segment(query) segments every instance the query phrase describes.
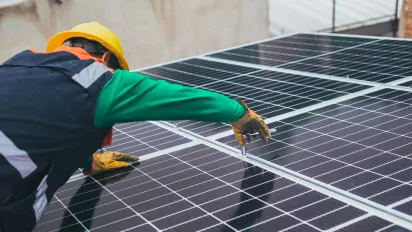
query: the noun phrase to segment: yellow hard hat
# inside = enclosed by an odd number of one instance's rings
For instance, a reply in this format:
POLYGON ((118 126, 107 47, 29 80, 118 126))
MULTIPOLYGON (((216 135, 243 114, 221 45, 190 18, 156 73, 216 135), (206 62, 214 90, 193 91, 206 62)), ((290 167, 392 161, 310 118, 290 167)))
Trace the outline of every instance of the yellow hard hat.
POLYGON ((116 56, 119 61, 121 68, 125 70, 129 70, 128 65, 123 55, 122 47, 118 38, 112 31, 100 23, 96 22, 86 23, 80 24, 74 27, 69 31, 59 32, 61 33, 56 34, 49 39, 46 48, 47 52, 51 52, 62 45, 66 40, 75 37, 79 37, 88 39, 93 40, 98 42, 110 51, 116 56))

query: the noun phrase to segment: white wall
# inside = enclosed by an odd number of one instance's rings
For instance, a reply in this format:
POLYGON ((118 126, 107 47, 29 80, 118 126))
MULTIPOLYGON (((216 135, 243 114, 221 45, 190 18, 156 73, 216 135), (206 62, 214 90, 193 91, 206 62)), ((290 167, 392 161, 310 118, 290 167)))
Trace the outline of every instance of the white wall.
MULTIPOLYGON (((333 0, 269 0, 269 6, 270 32, 274 35, 279 35, 284 33, 314 31, 318 31, 323 30, 330 31, 332 24, 332 12, 333 0)), ((336 0, 335 26, 340 27, 341 30, 359 27, 365 25, 371 25, 388 21, 394 18, 396 4, 396 0, 336 0)), ((400 12, 402 1, 399 1, 398 12, 400 12)))
POLYGON ((13 6, 0 8, 0 63, 19 51, 27 48, 44 49, 48 38, 59 31, 67 30, 79 23, 91 21, 98 21, 109 27, 118 35, 122 43, 126 58, 133 69, 224 48, 269 37, 267 0, 65 0, 62 5, 57 4, 52 0, 37 0, 35 1, 27 1, 13 6))

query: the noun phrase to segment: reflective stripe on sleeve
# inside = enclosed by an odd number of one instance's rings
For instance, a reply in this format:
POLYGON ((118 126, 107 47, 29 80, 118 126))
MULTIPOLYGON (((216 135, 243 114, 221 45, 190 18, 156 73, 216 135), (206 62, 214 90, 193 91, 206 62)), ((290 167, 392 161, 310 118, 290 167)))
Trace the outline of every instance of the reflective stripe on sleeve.
POLYGON ((78 83, 86 89, 90 87, 98 78, 110 69, 103 64, 98 62, 94 62, 88 66, 78 73, 73 76, 72 75, 72 79, 78 83))
POLYGON ((29 175, 36 170, 37 167, 35 163, 33 162, 29 156, 26 151, 22 150, 15 146, 15 145, 1 130, 0 132, 0 154, 2 154, 9 163, 15 168, 16 168, 22 177, 23 178, 27 177, 29 175))

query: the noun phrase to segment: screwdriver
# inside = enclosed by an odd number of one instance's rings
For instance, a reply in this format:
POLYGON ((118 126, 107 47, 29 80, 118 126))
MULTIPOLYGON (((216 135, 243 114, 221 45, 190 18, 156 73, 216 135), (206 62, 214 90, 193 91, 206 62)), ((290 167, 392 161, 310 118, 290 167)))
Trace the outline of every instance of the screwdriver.
MULTIPOLYGON (((255 136, 260 134, 257 132, 254 133, 247 133, 243 134, 243 136, 245 139, 246 141, 247 136, 255 136)), ((245 145, 241 146, 241 154, 244 156, 246 156, 246 142, 245 145)), ((276 132, 278 130, 274 129, 269 129, 269 132, 272 134, 276 132)))

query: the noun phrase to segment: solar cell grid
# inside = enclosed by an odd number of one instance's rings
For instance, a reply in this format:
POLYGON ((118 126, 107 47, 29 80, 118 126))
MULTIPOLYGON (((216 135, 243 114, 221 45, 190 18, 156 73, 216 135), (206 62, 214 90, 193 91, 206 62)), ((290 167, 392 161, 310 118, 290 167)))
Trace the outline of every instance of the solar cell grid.
POLYGON ((381 218, 380 218, 373 216, 368 216, 370 217, 365 217, 364 219, 337 230, 338 232, 342 232, 363 231, 373 231, 384 232, 395 231, 404 231, 406 232, 410 230, 408 230, 399 226, 391 224, 391 223, 381 218))
POLYGON ((315 56, 360 45, 364 43, 375 41, 374 39, 354 38, 347 38, 317 35, 304 34, 300 34, 272 40, 253 45, 249 45, 208 55, 212 57, 231 60, 256 64, 275 66, 293 62, 315 56))
MULTIPOLYGON (((343 77, 348 77, 363 80, 386 83, 412 75, 412 70, 408 64, 411 62, 401 58, 403 54, 404 59, 406 55, 402 52, 409 49, 403 45, 398 45, 399 41, 391 42, 391 44, 384 44, 388 42, 377 41, 377 42, 371 44, 367 44, 360 47, 348 49, 344 51, 324 55, 320 57, 313 58, 291 64, 282 65, 282 68, 329 75, 343 77), (379 51, 379 56, 376 55, 379 51)), ((412 46, 412 43, 409 42, 409 46, 412 46)))
MULTIPOLYGON (((351 93, 359 91, 368 88, 368 86, 322 79, 282 73, 271 71, 266 71, 251 69, 245 69, 245 67, 230 65, 226 67, 222 64, 216 65, 217 62, 203 61, 196 59, 186 61, 174 64, 166 65, 167 69, 162 67, 158 67, 147 70, 141 71, 141 73, 158 78, 181 84, 203 89, 215 91, 236 99, 247 99, 247 104, 263 117, 268 118, 302 108, 351 93), (209 74, 205 71, 199 71, 199 69, 209 70, 213 74, 209 74), (249 71, 251 73, 242 75, 240 73, 249 71), (183 80, 181 74, 186 76, 183 80), (220 68, 219 72, 216 67, 220 68)), ((195 122, 191 121, 181 121, 177 122, 170 122, 178 126, 203 136, 207 136, 227 130, 230 126, 220 123, 195 122)))
MULTIPOLYGON (((130 123, 124 123, 115 125, 113 129, 112 145, 104 147, 102 150, 98 149, 97 154, 106 151, 114 151, 121 152, 132 155, 136 155, 140 157, 157 151, 174 147, 191 142, 191 140, 148 122, 134 122, 130 123)), ((72 176, 72 178, 77 178, 82 176, 80 168, 72 176)))
MULTIPOLYGON (((403 91, 385 89, 366 96, 359 97, 270 124, 269 127, 277 128, 278 132, 272 138, 277 141, 264 146, 258 141, 248 147, 250 153, 297 172, 370 200, 392 208, 397 206, 400 211, 412 215, 410 211, 401 208, 406 208, 410 201, 406 202, 399 207, 397 203, 412 196, 411 186, 412 176, 412 154, 409 148, 412 143, 411 133, 408 129, 412 122, 412 109, 410 103, 411 93, 403 91)), ((232 145, 236 145, 231 136, 218 140, 232 145)))
POLYGON ((131 229, 138 231, 147 231, 159 229, 163 231, 223 231, 265 231, 298 231, 303 228, 309 231, 321 231, 335 227, 366 214, 367 213, 288 179, 279 176, 204 145, 199 145, 151 159, 134 167, 105 174, 99 178, 88 178, 72 182, 63 187, 56 195, 56 199, 47 210, 45 217, 40 221, 35 231, 52 231, 60 228, 70 231, 83 231, 87 228, 92 231, 119 231, 131 229), (218 159, 214 160, 204 157, 205 152, 213 154, 218 159), (199 163, 199 159, 207 159, 199 163))
POLYGON ((112 145, 104 147, 105 150, 116 151, 134 155, 142 156, 156 151, 165 149, 180 145, 186 143, 190 142, 191 140, 155 125, 149 122, 135 122, 129 123, 119 124, 115 126, 113 130, 112 145))
POLYGON ((412 44, 410 41, 374 39, 367 39, 333 36, 301 34, 282 38, 221 52, 216 53, 209 55, 211 57, 262 65, 281 67, 281 68, 319 74, 323 74, 347 78, 347 77, 362 80, 386 83, 412 75, 411 62, 408 58, 409 51, 412 49, 412 44), (361 39, 358 41, 352 41, 352 39, 361 39))

